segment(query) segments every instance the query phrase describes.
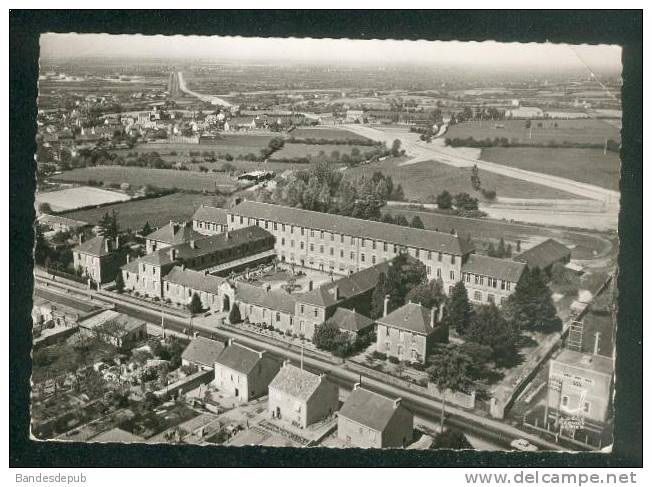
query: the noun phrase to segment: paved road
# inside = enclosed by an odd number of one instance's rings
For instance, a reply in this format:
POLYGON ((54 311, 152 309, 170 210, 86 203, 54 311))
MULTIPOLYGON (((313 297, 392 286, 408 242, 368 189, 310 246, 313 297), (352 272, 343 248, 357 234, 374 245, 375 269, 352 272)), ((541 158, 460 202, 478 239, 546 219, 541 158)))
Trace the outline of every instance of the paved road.
POLYGON ((182 72, 178 71, 176 74, 178 89, 186 94, 197 98, 202 101, 210 103, 214 105, 219 105, 227 107, 231 107, 233 105, 221 98, 215 96, 202 94, 193 91, 187 88, 184 80, 182 72))
POLYGON ((390 147, 393 140, 399 138, 402 147, 411 158, 402 164, 405 165, 432 160, 457 167, 469 167, 475 164, 480 169, 513 178, 526 181, 560 190, 585 198, 602 201, 609 206, 617 206, 620 198, 620 193, 593 185, 582 183, 565 178, 515 168, 462 155, 462 151, 449 147, 445 147, 443 139, 435 139, 429 144, 418 139, 418 134, 408 132, 404 129, 393 129, 381 130, 367 126, 356 124, 342 125, 342 127, 371 139, 385 141, 390 147))
MULTIPOLYGON (((532 443, 545 450, 564 450, 559 445, 549 442, 531 434, 519 430, 507 424, 447 405, 447 422, 461 430, 506 446, 515 438, 525 438, 532 443)), ((362 380, 365 387, 391 397, 402 397, 405 405, 417 415, 436 421, 441 409, 441 402, 420 396, 407 390, 363 376, 362 380)), ((204 336, 226 339, 233 338, 246 345, 267 350, 272 355, 286 359, 290 359, 297 363, 301 361, 301 354, 282 346, 265 343, 238 332, 222 328, 194 324, 192 330, 204 336)), ((361 379, 359 375, 338 365, 303 354, 303 363, 306 368, 327 373, 338 384, 349 388, 361 379)), ((153 323, 160 323, 161 315, 160 310, 124 301, 117 297, 96 294, 95 299, 115 304, 116 310, 153 323)), ((189 330, 189 320, 173 316, 165 315, 165 327, 178 331, 189 330)), ((68 288, 72 293, 77 292, 83 295, 77 288, 71 288, 60 282, 49 282, 50 288, 68 288)), ((44 286, 47 280, 38 276, 34 284, 40 288, 44 286)))

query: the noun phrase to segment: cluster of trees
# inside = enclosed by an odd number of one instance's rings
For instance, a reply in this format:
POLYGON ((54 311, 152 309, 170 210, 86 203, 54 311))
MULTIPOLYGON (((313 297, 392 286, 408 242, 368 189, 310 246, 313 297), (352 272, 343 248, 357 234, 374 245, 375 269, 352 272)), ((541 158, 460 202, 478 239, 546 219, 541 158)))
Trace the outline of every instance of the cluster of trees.
POLYGON ((259 201, 270 202, 310 210, 343 215, 372 220, 380 220, 382 208, 388 200, 404 199, 403 191, 400 185, 395 186, 390 176, 386 176, 379 172, 375 172, 371 178, 363 175, 354 180, 344 179, 343 173, 327 163, 317 163, 308 169, 296 172, 293 179, 287 181, 283 180, 279 181, 274 189, 258 188, 254 196, 259 201))
POLYGON ((397 225, 415 228, 424 229, 424 225, 420 217, 417 215, 414 216, 410 222, 407 217, 401 214, 394 216, 388 213, 385 213, 382 218, 381 221, 385 223, 395 224, 397 225))
POLYGON ((479 175, 479 169, 475 163, 471 170, 471 183, 472 187, 475 191, 479 191, 487 200, 495 200, 496 196, 496 190, 488 190, 482 187, 482 184, 479 175))
POLYGON ((286 143, 317 145, 348 145, 371 146, 377 146, 382 145, 382 142, 374 141, 370 139, 362 138, 331 139, 319 138, 299 138, 291 137, 286 140, 286 143))
POLYGON ((371 300, 370 317, 375 320, 383 315, 385 297, 389 295, 388 312, 395 310, 407 302, 413 297, 415 302, 420 301, 425 307, 430 300, 423 299, 423 295, 428 293, 430 288, 421 286, 428 286, 426 268, 424 264, 406 254, 400 254, 393 261, 387 273, 380 275, 377 285, 372 294, 371 300))
POLYGON ((338 357, 346 357, 363 349, 369 345, 371 339, 370 335, 366 335, 359 337, 354 337, 350 334, 339 329, 336 323, 328 320, 322 324, 317 326, 316 325, 312 340, 315 345, 320 349, 331 352, 338 357))
POLYGON ((261 149, 260 154, 262 160, 268 159, 272 154, 279 150, 283 147, 285 142, 283 138, 279 137, 273 137, 269 142, 267 147, 261 149))
MULTIPOLYGON (((601 144, 575 142, 566 140, 561 142, 554 141, 533 143, 529 142, 521 142, 517 139, 509 139, 505 137, 486 138, 478 140, 471 136, 464 138, 446 138, 445 143, 447 146, 456 147, 490 148, 493 147, 528 147, 551 148, 573 148, 596 149, 604 149, 605 145, 601 144)), ((620 143, 610 139, 606 143, 606 150, 613 152, 620 152, 620 143)))
POLYGON ((115 209, 110 212, 105 213, 100 220, 97 225, 98 228, 97 233, 102 236, 115 239, 118 235, 119 231, 118 220, 118 214, 115 209))
POLYGON ((502 236, 497 246, 495 246, 491 242, 487 247, 487 255, 491 257, 506 258, 512 256, 512 248, 511 244, 506 244, 502 236))

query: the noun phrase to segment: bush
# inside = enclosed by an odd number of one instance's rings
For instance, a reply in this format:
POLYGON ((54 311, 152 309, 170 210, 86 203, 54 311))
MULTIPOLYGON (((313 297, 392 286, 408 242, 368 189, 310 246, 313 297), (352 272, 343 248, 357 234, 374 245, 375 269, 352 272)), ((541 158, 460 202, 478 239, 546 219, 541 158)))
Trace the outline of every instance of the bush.
POLYGON ((236 324, 241 322, 242 321, 240 312, 239 307, 237 303, 234 303, 231 308, 228 318, 230 324, 236 324))
POLYGON ((380 360, 385 360, 387 359, 387 355, 384 353, 378 351, 374 351, 372 354, 373 357, 380 360))
POLYGON ((392 364, 399 364, 399 359, 397 357, 393 356, 389 356, 388 359, 392 364))

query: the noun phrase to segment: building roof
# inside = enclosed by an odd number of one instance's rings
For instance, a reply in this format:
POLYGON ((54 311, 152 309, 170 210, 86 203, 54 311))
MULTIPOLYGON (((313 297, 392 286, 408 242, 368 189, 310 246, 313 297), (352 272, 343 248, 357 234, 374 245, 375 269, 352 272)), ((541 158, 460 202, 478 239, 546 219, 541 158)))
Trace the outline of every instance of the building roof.
POLYGON ((224 366, 241 373, 248 375, 262 360, 264 352, 255 350, 234 342, 232 342, 222 351, 215 361, 215 363, 224 366))
POLYGON ((235 215, 262 219, 347 235, 389 242, 397 245, 411 247, 457 255, 465 255, 473 250, 472 246, 465 240, 456 235, 428 230, 420 229, 373 221, 363 220, 345 216, 318 212, 254 201, 245 201, 227 211, 235 215))
POLYGON ((103 256, 111 254, 112 245, 112 241, 102 236, 97 236, 95 237, 83 242, 79 245, 74 248, 73 251, 90 255, 97 256, 103 256), (107 241, 108 245, 109 250, 107 250, 107 241))
POLYGON ((155 231, 146 236, 147 239, 165 243, 172 245, 175 245, 205 238, 206 236, 197 232, 190 226, 185 223, 178 223, 170 221, 168 225, 163 226, 155 231))
POLYGON ((241 282, 237 282, 235 292, 235 299, 240 302, 260 306, 265 308, 279 311, 290 314, 294 314, 297 296, 278 290, 267 290, 266 288, 241 282))
POLYGON ((71 228, 77 228, 86 226, 90 225, 88 222, 77 220, 72 219, 57 215, 43 214, 37 220, 39 224, 46 225, 62 225, 67 226, 71 228))
POLYGON ((544 269, 559 261, 565 260, 570 258, 571 252, 566 246, 552 239, 549 239, 514 257, 514 261, 524 262, 532 269, 536 267, 544 269))
POLYGON ((322 380, 321 376, 307 371, 286 362, 274 378, 269 385, 269 389, 274 389, 287 394, 295 398, 305 401, 311 397, 320 385, 322 380))
POLYGON ((197 336, 190 342, 182 354, 182 359, 187 360, 194 363, 198 363, 203 365, 213 367, 218 357, 225 347, 224 342, 209 339, 201 336, 197 336))
POLYGON ((474 254, 470 254, 461 269, 463 273, 470 273, 478 275, 487 276, 511 282, 518 282, 527 264, 506 259, 474 254))
POLYGON ((239 229, 224 233, 211 236, 200 235, 201 239, 160 249, 142 257, 137 261, 161 266, 160 265, 170 264, 177 260, 185 260, 212 254, 224 250, 239 247, 248 243, 252 243, 272 237, 270 233, 263 229, 258 227, 253 226, 239 229), (170 255, 173 249, 177 255, 174 261, 170 255))
POLYGON ((408 303, 393 311, 386 316, 381 317, 377 319, 378 323, 389 327, 401 329, 425 335, 429 335, 435 330, 431 324, 431 309, 415 303, 408 303))
POLYGON ((113 335, 123 335, 139 328, 144 325, 144 321, 121 313, 113 310, 105 310, 79 323, 80 327, 90 330, 106 328, 107 323, 115 322, 123 327, 121 330, 113 329, 106 329, 107 332, 113 335))
POLYGON ((218 294, 218 287, 227 280, 218 276, 208 275, 203 272, 189 269, 179 266, 174 266, 163 278, 163 280, 175 284, 184 286, 194 290, 201 291, 213 294, 218 294))
POLYGON ((145 440, 141 437, 129 432, 116 427, 112 429, 105 431, 94 437, 88 440, 89 442, 128 443, 144 442, 145 440))
POLYGON ((326 283, 306 293, 297 296, 297 301, 303 303, 324 307, 328 307, 333 306, 343 301, 364 293, 374 288, 377 284, 380 274, 386 274, 391 266, 394 265, 394 261, 387 261, 378 264, 332 282, 326 283))
POLYGON ((560 353, 554 360, 557 363, 571 366, 604 374, 614 374, 614 359, 600 355, 595 355, 588 353, 583 353, 568 349, 563 349, 560 353))
POLYGON ((215 207, 207 206, 202 205, 197 209, 193 215, 192 220, 216 223, 226 225, 227 223, 227 213, 224 209, 215 207))
POLYGON ((335 312, 331 318, 327 321, 334 323, 340 330, 345 330, 350 332, 357 333, 372 326, 374 322, 373 320, 355 311, 340 307, 335 312))
POLYGON ((349 395, 338 414, 357 423, 379 432, 384 431, 386 427, 400 406, 396 401, 358 386, 349 395))

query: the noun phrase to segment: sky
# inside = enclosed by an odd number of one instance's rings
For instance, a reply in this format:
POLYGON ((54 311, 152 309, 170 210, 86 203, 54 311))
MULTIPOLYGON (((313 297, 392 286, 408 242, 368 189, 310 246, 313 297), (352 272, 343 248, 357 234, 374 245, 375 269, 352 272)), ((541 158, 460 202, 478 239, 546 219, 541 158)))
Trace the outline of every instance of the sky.
POLYGON ((198 58, 217 61, 248 60, 287 61, 305 62, 402 63, 506 67, 570 68, 584 65, 596 70, 605 69, 620 69, 621 50, 620 46, 606 46, 522 43, 418 41, 326 39, 260 38, 187 36, 157 36, 90 34, 42 34, 41 39, 41 55, 46 58, 69 57, 107 57, 198 58))

